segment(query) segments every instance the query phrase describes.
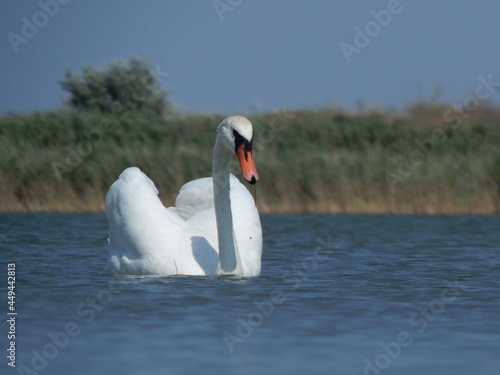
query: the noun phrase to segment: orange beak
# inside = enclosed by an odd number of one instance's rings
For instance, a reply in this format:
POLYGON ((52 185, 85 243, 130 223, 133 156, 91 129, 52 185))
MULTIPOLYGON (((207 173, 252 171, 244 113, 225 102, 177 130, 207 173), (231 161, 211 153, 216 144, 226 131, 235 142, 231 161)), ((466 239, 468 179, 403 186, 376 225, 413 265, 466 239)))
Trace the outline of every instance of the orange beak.
POLYGON ((236 153, 243 175, 246 181, 253 185, 258 181, 259 177, 254 163, 252 151, 248 151, 243 143, 236 151, 236 153))

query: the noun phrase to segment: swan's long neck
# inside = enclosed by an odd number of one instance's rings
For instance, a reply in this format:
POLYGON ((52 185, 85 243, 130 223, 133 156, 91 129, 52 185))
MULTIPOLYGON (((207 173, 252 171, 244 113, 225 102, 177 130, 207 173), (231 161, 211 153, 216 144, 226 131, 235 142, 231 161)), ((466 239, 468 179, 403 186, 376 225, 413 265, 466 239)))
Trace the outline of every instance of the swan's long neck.
POLYGON ((230 169, 232 152, 227 146, 223 144, 223 140, 219 138, 223 136, 218 130, 214 151, 213 162, 213 176, 214 198, 219 250, 219 262, 217 274, 242 274, 242 269, 236 242, 234 236, 232 215, 230 193, 230 169))

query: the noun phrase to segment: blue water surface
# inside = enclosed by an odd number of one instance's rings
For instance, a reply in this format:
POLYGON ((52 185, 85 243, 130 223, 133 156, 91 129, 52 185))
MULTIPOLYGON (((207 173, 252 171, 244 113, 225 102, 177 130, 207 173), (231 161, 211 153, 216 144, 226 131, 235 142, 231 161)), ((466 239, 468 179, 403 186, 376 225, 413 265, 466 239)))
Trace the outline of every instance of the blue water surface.
POLYGON ((115 277, 102 274, 107 252, 107 226, 103 214, 0 214, 0 278, 1 350, 0 367, 2 374, 289 374, 499 374, 500 364, 500 216, 378 216, 318 215, 263 215, 264 247, 262 273, 257 278, 175 276, 169 277, 115 277), (16 263, 16 369, 7 365, 8 339, 7 266, 16 263))

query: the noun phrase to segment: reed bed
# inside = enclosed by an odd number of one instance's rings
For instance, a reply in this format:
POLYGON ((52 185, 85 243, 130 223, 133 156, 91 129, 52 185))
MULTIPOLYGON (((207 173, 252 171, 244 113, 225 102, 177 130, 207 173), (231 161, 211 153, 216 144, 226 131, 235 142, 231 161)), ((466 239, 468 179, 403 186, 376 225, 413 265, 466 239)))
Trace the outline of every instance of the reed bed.
MULTIPOLYGON (((279 111, 246 116, 254 123, 254 148, 257 167, 261 178, 256 187, 257 204, 261 213, 446 214, 500 214, 500 108, 481 107, 461 118, 448 104, 418 103, 403 112, 377 110, 352 112, 331 108, 316 110, 279 111)), ((57 110, 23 115, 11 114, 0 118, 0 212, 56 211, 61 212, 99 212, 104 210, 104 196, 112 183, 127 166, 138 166, 154 181, 165 205, 172 205, 182 184, 193 179, 211 175, 212 152, 216 127, 225 116, 216 114, 176 115, 161 117, 141 113, 113 114, 91 111, 57 110)), ((233 172, 241 177, 235 162, 233 172)))

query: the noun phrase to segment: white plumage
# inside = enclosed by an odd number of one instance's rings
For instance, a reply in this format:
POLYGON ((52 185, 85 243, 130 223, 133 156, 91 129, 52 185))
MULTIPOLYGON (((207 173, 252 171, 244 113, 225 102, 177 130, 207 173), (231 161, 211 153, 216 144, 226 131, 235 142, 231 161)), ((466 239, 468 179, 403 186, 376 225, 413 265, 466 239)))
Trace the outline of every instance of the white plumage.
POLYGON ((161 275, 190 275, 233 274, 245 276, 258 276, 261 268, 262 232, 258 211, 251 195, 238 179, 229 173, 230 158, 238 147, 236 136, 231 137, 233 130, 239 134, 244 133, 247 151, 244 158, 248 161, 240 161, 245 177, 254 184, 258 177, 251 154, 251 123, 241 115, 225 119, 218 128, 214 156, 214 176, 217 176, 218 190, 214 197, 214 182, 212 178, 202 178, 186 183, 180 190, 174 207, 165 208, 158 197, 158 191, 152 181, 137 167, 127 168, 112 185, 106 197, 106 212, 109 228, 109 243, 110 249, 105 271, 112 274, 161 275), (216 211, 220 221, 217 226, 216 211), (236 264, 231 263, 231 259, 236 259, 236 264))

